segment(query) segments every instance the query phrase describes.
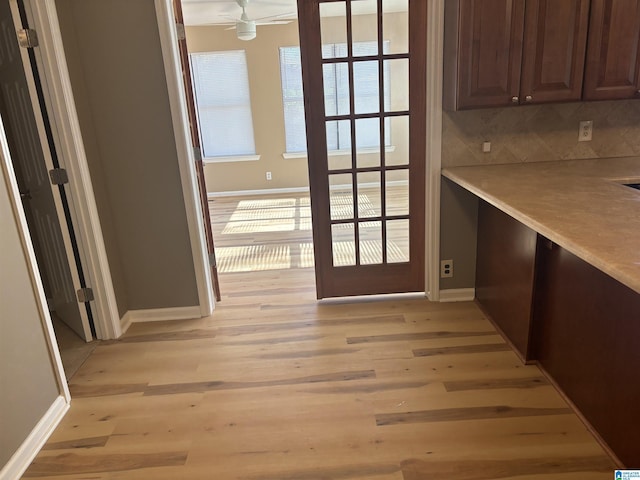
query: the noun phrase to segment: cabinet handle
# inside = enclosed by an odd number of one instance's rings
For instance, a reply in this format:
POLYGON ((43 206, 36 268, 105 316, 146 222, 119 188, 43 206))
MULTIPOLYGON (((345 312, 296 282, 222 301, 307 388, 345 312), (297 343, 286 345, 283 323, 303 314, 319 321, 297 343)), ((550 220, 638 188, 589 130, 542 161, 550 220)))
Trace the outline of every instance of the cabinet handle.
POLYGON ((511 100, 513 104, 514 103, 519 103, 519 97, 517 96, 513 96, 511 100))
POLYGON ((533 100, 531 95, 527 95, 525 98, 526 103, 527 102, 531 102, 533 100))

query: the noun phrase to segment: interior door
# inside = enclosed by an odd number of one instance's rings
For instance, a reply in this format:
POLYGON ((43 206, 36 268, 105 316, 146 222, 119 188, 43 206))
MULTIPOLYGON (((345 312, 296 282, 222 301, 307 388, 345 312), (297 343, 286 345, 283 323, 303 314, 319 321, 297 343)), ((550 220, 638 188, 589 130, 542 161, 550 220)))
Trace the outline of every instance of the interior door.
POLYGON ((204 166, 201 155, 201 145, 199 132, 197 124, 197 116, 193 92, 193 87, 186 38, 184 34, 184 24, 182 10, 181 0, 173 0, 174 12, 175 20, 179 30, 178 42, 180 54, 183 79, 185 90, 189 120, 190 131, 193 148, 196 153, 196 169, 202 209, 203 219, 207 242, 207 248, 209 255, 215 296, 217 301, 221 301, 221 297, 215 251, 207 193, 204 171, 204 166))
POLYGON ((19 47, 16 33, 26 22, 24 8, 14 0, 0 0, 0 27, 4 41, 0 42, 0 79, 1 95, 0 108, 5 124, 13 163, 41 274, 50 309, 54 310, 58 317, 86 341, 91 341, 90 305, 77 302, 76 291, 85 286, 74 245, 72 226, 68 223, 68 207, 63 186, 52 186, 48 171, 59 166, 55 154, 55 149, 41 99, 37 81, 33 53, 19 47))
POLYGON ((424 291, 424 282, 426 79, 426 41, 427 3, 423 0, 298 0, 298 7, 307 136, 317 293, 318 298, 341 296, 424 291))

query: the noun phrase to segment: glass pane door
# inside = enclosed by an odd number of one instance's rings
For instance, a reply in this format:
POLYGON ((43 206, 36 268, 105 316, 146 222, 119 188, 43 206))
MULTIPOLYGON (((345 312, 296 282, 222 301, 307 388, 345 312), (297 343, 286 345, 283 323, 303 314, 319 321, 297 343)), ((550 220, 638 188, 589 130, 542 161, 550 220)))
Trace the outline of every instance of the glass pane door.
POLYGON ((311 191, 318 298, 324 297, 417 291, 424 290, 425 102, 426 1, 418 0, 298 0, 311 191))

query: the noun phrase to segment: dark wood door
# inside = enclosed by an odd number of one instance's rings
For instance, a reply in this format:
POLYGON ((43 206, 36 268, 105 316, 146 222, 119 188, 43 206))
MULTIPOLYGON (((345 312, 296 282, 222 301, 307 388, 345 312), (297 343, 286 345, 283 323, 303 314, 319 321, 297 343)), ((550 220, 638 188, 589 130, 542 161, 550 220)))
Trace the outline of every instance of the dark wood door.
POLYGON ((394 13, 382 13, 387 0, 349 0, 342 2, 327 0, 298 0, 299 26, 301 47, 317 290, 317 298, 416 291, 424 291, 425 168, 426 66, 425 62, 427 2, 420 0, 405 0, 406 8, 396 9, 394 13))
POLYGON ((458 72, 457 91, 457 109, 506 106, 519 103, 520 82, 525 6, 525 0, 455 0, 449 8, 454 8, 457 2, 458 12, 457 39, 458 47, 457 68, 458 72))
POLYGON ((539 103, 561 101, 575 101, 581 99, 588 26, 589 20, 589 0, 526 0, 525 26, 520 95, 520 103, 539 103))
POLYGON ((589 36, 583 99, 588 100, 600 100, 634 98, 640 98, 640 0, 592 0, 589 36))
POLYGON ((90 302, 79 302, 75 293, 86 285, 75 236, 65 184, 52 185, 49 172, 60 167, 42 91, 35 53, 32 49, 21 49, 15 31, 29 27, 23 1, 2 1, 0 5, 0 32, 5 40, 0 43, 0 114, 4 123, 12 162, 15 172, 49 308, 71 329, 81 338, 89 343, 94 337, 90 302), (37 98, 30 97, 34 91, 37 98))
POLYGON ((187 103, 190 131, 193 148, 196 153, 196 168, 202 212, 207 244, 207 249, 209 256, 215 297, 217 301, 221 301, 221 297, 215 251, 208 200, 204 171, 204 165, 202 160, 200 136, 197 124, 197 116, 193 92, 193 86, 186 39, 184 32, 184 24, 182 10, 181 0, 173 0, 174 13, 177 26, 179 30, 178 40, 183 78, 187 103))

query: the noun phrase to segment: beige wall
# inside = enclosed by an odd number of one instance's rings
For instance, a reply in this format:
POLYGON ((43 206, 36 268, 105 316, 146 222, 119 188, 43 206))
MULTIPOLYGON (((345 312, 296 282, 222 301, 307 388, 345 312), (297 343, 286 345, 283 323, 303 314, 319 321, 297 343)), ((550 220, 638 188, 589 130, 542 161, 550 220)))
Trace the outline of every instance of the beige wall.
POLYGON ((192 306, 199 303, 168 95, 157 23, 153 0, 57 0, 63 39, 86 150, 115 287, 120 315, 129 310, 192 306))
MULTIPOLYGON (((59 389, 53 367, 38 307, 37 298, 30 275, 26 255, 21 242, 18 225, 13 213, 3 165, 0 169, 0 282, 0 460, 0 471, 25 440, 59 395, 59 389)), ((0 157, 0 164, 5 160, 0 157)))
MULTIPOLYGON (((523 106, 499 109, 482 109, 459 112, 443 112, 443 143, 442 162, 443 168, 457 166, 613 157, 640 155, 640 102, 632 99, 627 101, 587 102, 533 106, 523 106), (594 121, 593 142, 578 142, 578 125, 581 120, 590 120, 594 121), (492 152, 485 154, 481 152, 482 141, 492 141, 492 152)), ((471 288, 475 282, 475 271, 468 268, 470 262, 475 266, 475 227, 470 235, 469 226, 477 220, 477 204, 456 185, 445 181, 442 186, 441 207, 441 259, 454 259, 455 279, 441 279, 441 288, 471 288), (457 275, 463 265, 466 274, 457 275)))
MULTIPOLYGON (((247 42, 238 40, 235 31, 219 26, 187 27, 187 40, 190 53, 231 50, 245 50, 249 75, 256 151, 261 157, 259 161, 209 164, 205 167, 208 192, 218 192, 303 187, 308 186, 307 158, 284 159, 282 155, 286 150, 279 56, 279 47, 299 45, 297 21, 286 25, 258 26, 256 39, 247 42), (267 181, 265 175, 267 171, 272 172, 273 181, 267 181)), ((394 45, 407 45, 407 29, 402 27, 403 15, 392 14, 385 16, 386 26, 385 37, 394 45)), ((389 162, 400 162, 408 156, 406 134, 400 122, 393 124, 392 139, 396 151, 388 154, 389 162)), ((392 68, 392 84, 398 86, 391 91, 392 105, 406 103, 407 89, 399 87, 407 84, 406 74, 397 65, 392 68)), ((336 43, 344 41, 338 32, 335 21, 330 21, 323 31, 325 43, 336 43)), ((365 29, 357 29, 356 41, 372 40, 362 33, 365 29)), ((363 25, 369 25, 372 16, 363 16, 360 20, 363 25)), ((332 157, 332 161, 349 161, 347 157, 338 158, 332 157)))

